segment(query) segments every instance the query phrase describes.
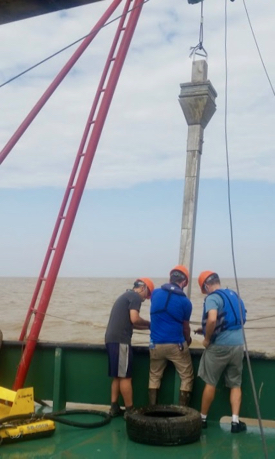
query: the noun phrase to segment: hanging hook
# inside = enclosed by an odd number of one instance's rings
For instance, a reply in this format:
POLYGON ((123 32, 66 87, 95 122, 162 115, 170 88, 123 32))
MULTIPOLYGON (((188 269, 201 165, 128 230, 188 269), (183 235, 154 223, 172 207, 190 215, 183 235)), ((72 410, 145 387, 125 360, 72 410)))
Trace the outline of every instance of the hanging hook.
POLYGON ((195 56, 198 55, 206 58, 206 60, 208 55, 203 45, 203 0, 201 0, 201 13, 200 24, 199 39, 199 43, 194 47, 192 47, 190 48, 191 52, 189 56, 190 57, 193 55, 194 60, 195 58, 195 56))
POLYGON ((194 47, 190 47, 191 52, 189 56, 190 58, 193 54, 193 58, 195 59, 195 55, 198 55, 206 58, 207 60, 208 55, 206 50, 205 49, 202 44, 202 42, 199 43, 199 44, 194 47), (199 51, 201 52, 198 52, 199 51))

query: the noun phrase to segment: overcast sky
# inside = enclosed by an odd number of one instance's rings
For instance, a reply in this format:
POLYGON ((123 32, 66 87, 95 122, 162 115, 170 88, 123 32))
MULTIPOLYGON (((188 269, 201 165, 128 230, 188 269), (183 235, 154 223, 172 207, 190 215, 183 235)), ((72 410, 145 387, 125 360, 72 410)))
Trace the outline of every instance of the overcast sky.
MULTIPOLYGON (((60 271, 60 276, 136 277, 141 276, 166 277, 173 265, 178 264, 186 154, 187 126, 178 101, 181 83, 190 82, 192 61, 189 57, 190 47, 198 44, 201 5, 188 5, 187 0, 150 0, 144 6, 107 119, 60 271)), ((102 30, 0 167, 1 256, 0 276, 38 276, 40 271, 107 54, 117 22, 102 30)), ((242 0, 227 1, 228 101, 228 137, 233 233, 237 272, 240 277, 275 277, 275 215, 274 208, 275 186, 275 143, 274 94, 264 71, 249 25, 242 0)), ((216 270, 222 277, 233 277, 228 207, 224 125, 225 85, 225 0, 205 0, 204 5, 204 47, 208 54, 208 77, 218 93, 217 110, 205 131, 202 159, 193 276, 206 269, 216 270)), ((93 4, 0 26, 0 84, 88 33, 112 1, 107 0, 93 4)), ((28 113, 75 50, 77 45, 20 78, 1 88, 0 145, 1 150, 28 113)), ((275 1, 245 0, 252 26, 271 82, 275 85, 274 41, 275 1)), ((113 18, 123 11, 119 7, 113 18)))

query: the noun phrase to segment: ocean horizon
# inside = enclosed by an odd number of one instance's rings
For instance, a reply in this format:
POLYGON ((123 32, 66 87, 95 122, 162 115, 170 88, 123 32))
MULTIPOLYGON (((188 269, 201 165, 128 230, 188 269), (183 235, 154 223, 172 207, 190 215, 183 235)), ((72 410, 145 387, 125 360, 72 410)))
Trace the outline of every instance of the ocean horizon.
MULTIPOLYGON (((118 296, 133 286, 134 278, 108 277, 59 277, 56 282, 39 337, 41 341, 71 342, 82 343, 103 344, 105 331, 112 305, 118 296)), ((275 344, 273 336, 275 324, 275 278, 238 278, 239 291, 247 310, 247 321, 245 325, 245 333, 249 351, 263 352, 269 355, 275 355, 275 344)), ((33 277, 0 277, 0 292, 2 311, 1 329, 3 333, 4 340, 18 340, 31 301, 37 278, 33 277)), ((201 347, 202 338, 194 334, 194 332, 201 320, 203 302, 204 298, 199 289, 196 278, 192 278, 192 284, 191 301, 193 305, 192 315, 190 320, 193 340, 192 347, 201 347)), ((149 346, 149 331, 134 331, 132 343, 136 345, 149 346)), ((142 305, 140 315, 146 319, 150 319, 150 301, 146 300, 142 305)), ((228 287, 236 290, 235 279, 222 279, 222 287, 228 287)), ((152 278, 156 287, 167 282, 167 278, 152 278)))

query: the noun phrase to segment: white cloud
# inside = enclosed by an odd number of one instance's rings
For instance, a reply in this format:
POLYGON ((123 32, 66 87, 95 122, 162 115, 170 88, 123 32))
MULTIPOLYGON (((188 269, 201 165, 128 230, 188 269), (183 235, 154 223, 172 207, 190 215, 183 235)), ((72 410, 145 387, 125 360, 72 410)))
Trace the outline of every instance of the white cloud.
MULTIPOLYGON (((144 5, 134 38, 113 100, 87 186, 94 188, 128 187, 136 183, 164 179, 178 179, 184 177, 187 127, 177 99, 180 89, 179 84, 190 80, 192 62, 189 58, 189 48, 198 44, 200 5, 190 5, 185 1, 152 0, 144 5)), ((47 186, 64 187, 67 182, 81 138, 116 23, 103 29, 50 100, 1 166, 1 187, 16 188, 47 186)), ((272 150, 274 143, 274 98, 258 55, 246 17, 243 2, 227 4, 228 23, 228 131, 231 177, 239 179, 275 181, 275 162, 272 150)), ((56 13, 2 26, 0 30, 0 41, 8 45, 1 48, 1 68, 0 77, 2 82, 36 62, 88 33, 111 2, 106 1, 69 10, 64 14, 56 13)), ((209 78, 218 93, 216 113, 206 129, 201 176, 208 178, 225 178, 224 103, 225 70, 224 55, 224 1, 208 0, 204 5, 204 46, 208 52, 209 78)), ((68 59, 76 47, 69 50, 1 89, 1 121, 0 144, 4 145, 68 59)), ((258 2, 248 5, 251 20, 271 81, 275 82, 275 64, 271 54, 274 41, 275 3, 269 1, 264 7, 258 2)), ((113 17, 122 13, 120 9, 113 17)))

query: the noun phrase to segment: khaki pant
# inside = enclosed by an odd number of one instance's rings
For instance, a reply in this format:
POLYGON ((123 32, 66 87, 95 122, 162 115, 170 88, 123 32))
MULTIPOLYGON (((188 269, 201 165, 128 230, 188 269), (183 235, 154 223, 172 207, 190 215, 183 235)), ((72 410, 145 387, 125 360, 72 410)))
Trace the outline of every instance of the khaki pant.
POLYGON ((181 380, 180 390, 191 392, 193 387, 194 374, 193 373, 193 367, 190 352, 187 344, 185 341, 183 349, 181 352, 178 344, 156 344, 154 349, 150 349, 150 363, 149 386, 150 389, 159 389, 163 373, 167 365, 168 361, 171 361, 175 366, 181 380))

